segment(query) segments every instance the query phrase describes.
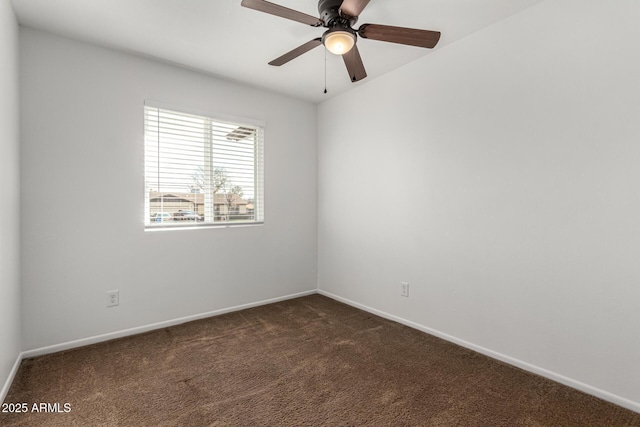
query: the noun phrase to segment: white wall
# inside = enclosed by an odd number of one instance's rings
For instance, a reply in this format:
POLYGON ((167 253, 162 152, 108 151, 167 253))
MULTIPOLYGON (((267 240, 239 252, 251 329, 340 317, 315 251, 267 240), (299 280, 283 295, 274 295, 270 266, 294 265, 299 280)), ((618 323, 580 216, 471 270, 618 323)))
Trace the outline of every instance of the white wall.
POLYGON ((84 44, 26 28, 21 28, 22 174, 22 250, 24 351, 48 346, 316 289, 317 239, 316 105, 241 86, 175 67, 84 44), (252 227, 152 232, 143 231, 143 104, 146 98, 192 111, 265 121, 265 225, 252 227), (106 291, 113 289, 120 290, 120 306, 106 308, 106 291))
POLYGON ((319 106, 319 290, 433 330, 497 356, 541 372, 640 411, 640 219, 640 25, 640 3, 634 0, 605 1, 549 0, 319 106), (400 298, 400 281, 410 282, 410 298, 400 298))
POLYGON ((11 374, 21 349, 20 303, 20 268, 19 253, 20 216, 19 207, 20 202, 19 183, 19 99, 18 88, 19 82, 18 25, 10 1, 0 1, 0 214, 0 401, 2 401, 7 390, 5 383, 11 374))

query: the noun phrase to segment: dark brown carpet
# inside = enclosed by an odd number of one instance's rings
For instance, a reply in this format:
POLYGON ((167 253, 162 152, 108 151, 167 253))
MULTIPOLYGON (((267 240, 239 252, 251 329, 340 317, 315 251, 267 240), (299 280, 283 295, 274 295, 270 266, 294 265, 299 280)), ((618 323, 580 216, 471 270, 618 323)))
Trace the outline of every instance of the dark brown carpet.
POLYGON ((20 414, 0 413, 0 426, 402 426, 640 426, 640 415, 423 333, 317 295, 306 297, 211 318, 121 339, 23 361, 5 403, 28 403, 29 412, 20 414), (70 404, 71 412, 49 413, 31 411, 34 404, 49 403, 51 409, 65 410, 64 403, 70 404))

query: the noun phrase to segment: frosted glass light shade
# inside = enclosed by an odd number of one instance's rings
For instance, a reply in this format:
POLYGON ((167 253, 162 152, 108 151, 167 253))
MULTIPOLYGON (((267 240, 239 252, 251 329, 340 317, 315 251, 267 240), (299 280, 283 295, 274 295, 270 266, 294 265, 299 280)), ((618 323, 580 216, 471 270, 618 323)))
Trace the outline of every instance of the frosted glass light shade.
POLYGON ((346 31, 334 31, 326 33, 323 39, 323 42, 326 48, 332 53, 337 55, 341 55, 346 53, 350 51, 353 47, 355 43, 355 39, 354 35, 346 31))

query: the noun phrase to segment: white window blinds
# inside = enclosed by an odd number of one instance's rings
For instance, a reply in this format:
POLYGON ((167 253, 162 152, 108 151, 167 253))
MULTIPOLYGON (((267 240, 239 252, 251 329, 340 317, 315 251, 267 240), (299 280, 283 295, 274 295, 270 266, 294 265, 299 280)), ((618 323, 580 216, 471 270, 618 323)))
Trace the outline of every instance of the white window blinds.
POLYGON ((153 107, 145 106, 145 223, 146 227, 189 226, 263 222, 263 128, 259 126, 222 121, 211 118, 153 107))

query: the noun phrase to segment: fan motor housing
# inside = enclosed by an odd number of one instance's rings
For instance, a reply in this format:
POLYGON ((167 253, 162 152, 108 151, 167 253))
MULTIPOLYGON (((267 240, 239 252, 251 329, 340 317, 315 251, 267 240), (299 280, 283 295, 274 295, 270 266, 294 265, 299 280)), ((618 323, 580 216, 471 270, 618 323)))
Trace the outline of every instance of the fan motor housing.
POLYGON ((324 27, 331 27, 337 24, 343 26, 346 24, 352 26, 356 23, 358 17, 344 16, 340 14, 340 7, 344 0, 318 0, 318 9, 320 18, 324 23, 324 27))

